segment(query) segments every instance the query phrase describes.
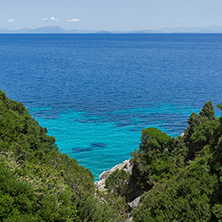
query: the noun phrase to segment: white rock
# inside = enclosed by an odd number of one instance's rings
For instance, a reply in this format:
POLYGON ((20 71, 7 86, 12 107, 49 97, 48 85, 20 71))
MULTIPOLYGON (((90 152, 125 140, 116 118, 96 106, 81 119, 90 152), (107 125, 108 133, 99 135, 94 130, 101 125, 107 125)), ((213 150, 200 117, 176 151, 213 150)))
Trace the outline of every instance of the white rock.
POLYGON ((132 171, 133 165, 130 160, 125 160, 124 162, 115 166, 109 170, 108 171, 104 171, 100 176, 99 178, 100 180, 95 182, 95 184, 98 188, 99 190, 103 190, 105 187, 105 181, 111 173, 112 173, 118 169, 119 170, 123 169, 130 174, 132 174, 132 171))
POLYGON ((139 205, 141 196, 138 197, 131 202, 127 204, 133 209, 137 208, 139 205))
POLYGON ((183 137, 185 134, 184 132, 179 135, 179 136, 183 137))

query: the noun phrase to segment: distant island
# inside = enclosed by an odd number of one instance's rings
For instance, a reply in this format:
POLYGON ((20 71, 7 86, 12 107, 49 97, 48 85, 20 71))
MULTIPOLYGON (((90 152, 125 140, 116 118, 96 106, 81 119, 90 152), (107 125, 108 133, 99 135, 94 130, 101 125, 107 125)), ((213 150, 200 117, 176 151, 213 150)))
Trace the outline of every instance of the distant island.
POLYGON ((88 34, 136 34, 163 33, 222 33, 222 26, 218 26, 198 27, 192 27, 186 28, 188 27, 167 28, 154 29, 138 30, 125 31, 121 31, 115 30, 117 31, 101 30, 89 30, 69 29, 65 29, 59 26, 43 26, 45 27, 34 28, 30 28, 12 29, 0 28, 0 33, 3 33, 8 34, 13 33, 36 34, 51 34, 60 34, 64 33, 71 34, 88 34))

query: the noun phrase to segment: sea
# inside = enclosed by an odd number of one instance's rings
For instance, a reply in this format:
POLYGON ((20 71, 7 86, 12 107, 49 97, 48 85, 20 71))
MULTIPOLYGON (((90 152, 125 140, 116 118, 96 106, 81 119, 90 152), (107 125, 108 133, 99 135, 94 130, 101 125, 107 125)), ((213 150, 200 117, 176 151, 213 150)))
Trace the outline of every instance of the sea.
MULTIPOLYGON (((8 97, 24 103, 33 117, 44 127, 48 128, 48 134, 54 136, 60 151, 69 155, 77 160, 80 165, 90 169, 97 181, 102 172, 127 159, 131 158, 131 154, 134 150, 139 148, 141 132, 144 128, 155 127, 175 138, 183 132, 187 125, 187 120, 192 112, 198 113, 206 101, 212 100, 215 106, 222 101, 222 34, 0 34, 0 89, 5 92, 8 97)), ((216 115, 220 117, 220 112, 216 110, 216 115)))

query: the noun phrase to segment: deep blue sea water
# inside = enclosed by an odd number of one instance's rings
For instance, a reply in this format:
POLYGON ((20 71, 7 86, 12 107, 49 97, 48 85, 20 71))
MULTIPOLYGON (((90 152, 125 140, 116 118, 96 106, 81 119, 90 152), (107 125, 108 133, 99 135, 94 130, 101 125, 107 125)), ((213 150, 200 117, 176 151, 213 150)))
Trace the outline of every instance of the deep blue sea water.
POLYGON ((39 121, 42 126, 47 127, 50 135, 54 135, 60 150, 77 159, 80 164, 90 169, 97 180, 100 173, 125 160, 130 158, 130 154, 139 144, 142 129, 151 126, 155 126, 172 136, 176 136, 182 133, 187 124, 187 119, 192 112, 199 112, 206 101, 211 99, 215 105, 222 101, 222 34, 179 34, 109 35, 97 34, 89 35, 85 34, 67 35, 41 34, 32 35, 14 34, 12 35, 0 35, 0 89, 6 92, 7 96, 22 102, 29 108, 31 114, 39 121))

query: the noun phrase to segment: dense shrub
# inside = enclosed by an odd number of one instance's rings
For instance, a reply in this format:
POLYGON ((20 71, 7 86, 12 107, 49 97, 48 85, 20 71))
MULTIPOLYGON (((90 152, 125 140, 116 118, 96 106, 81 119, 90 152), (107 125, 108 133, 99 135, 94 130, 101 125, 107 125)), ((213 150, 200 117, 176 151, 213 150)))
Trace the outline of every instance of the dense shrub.
POLYGON ((128 192, 129 177, 130 177, 129 173, 124 170, 125 169, 119 170, 118 169, 115 171, 110 175, 108 177, 105 182, 105 187, 109 190, 107 191, 112 192, 116 195, 126 196, 128 192))
POLYGON ((91 221, 120 221, 126 217, 124 201, 119 201, 123 198, 110 197, 110 195, 100 194, 103 201, 99 198, 99 194, 96 195, 93 175, 89 170, 79 166, 76 160, 72 159, 67 155, 59 152, 53 136, 48 136, 46 129, 41 127, 31 116, 23 104, 9 99, 1 90, 0 93, 0 221, 7 221, 91 221), (116 206, 114 202, 120 202, 116 206))
MULTIPOLYGON (((199 115, 192 113, 188 121, 188 126, 183 135, 171 140, 167 146, 166 152, 153 152, 153 148, 152 144, 145 149, 141 149, 133 154, 137 169, 137 176, 146 175, 145 185, 151 181, 153 181, 152 186, 144 186, 146 189, 142 196, 140 205, 133 213, 134 221, 222 221, 222 147, 222 118, 216 118, 214 114, 214 109, 210 100, 204 106, 199 115), (145 174, 144 169, 140 163, 147 163, 145 174)), ((142 144, 144 144, 143 136, 142 138, 142 144)))
POLYGON ((131 196, 135 198, 142 194, 139 207, 132 211, 133 220, 138 222, 175 221, 181 221, 185 222, 194 221, 222 221, 222 118, 216 118, 214 114, 214 110, 211 100, 204 105, 200 114, 192 113, 188 121, 188 125, 184 133, 176 138, 171 138, 157 129, 153 128, 144 129, 142 132, 140 148, 132 153, 132 160, 134 164, 132 174, 125 182, 118 171, 110 175, 106 184, 108 189, 116 194, 124 196, 124 192, 119 192, 115 191, 115 186, 122 187, 129 192, 126 197, 131 196), (134 183, 134 189, 132 189, 132 180, 134 183), (138 194, 133 196, 132 193, 138 194))
MULTIPOLYGON (((88 221, 93 222, 114 221, 118 222, 127 220, 128 207, 125 201, 129 201, 142 194, 140 206, 132 211, 134 221, 213 221, 222 221, 222 117, 216 118, 214 114, 214 108, 211 101, 207 102, 199 114, 192 113, 188 121, 188 125, 183 135, 173 138, 155 128, 150 128, 142 130, 141 142, 139 149, 132 153, 133 170, 131 175, 124 170, 118 170, 113 172, 106 181, 107 192, 95 190, 93 174, 88 170, 78 165, 77 161, 64 154, 60 153, 55 142, 55 138, 47 135, 47 130, 39 125, 31 116, 23 104, 10 99, 0 90, 0 221, 20 221, 88 221)), ((221 110, 221 104, 217 107, 221 110)))

